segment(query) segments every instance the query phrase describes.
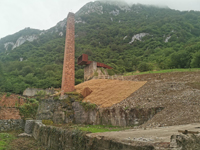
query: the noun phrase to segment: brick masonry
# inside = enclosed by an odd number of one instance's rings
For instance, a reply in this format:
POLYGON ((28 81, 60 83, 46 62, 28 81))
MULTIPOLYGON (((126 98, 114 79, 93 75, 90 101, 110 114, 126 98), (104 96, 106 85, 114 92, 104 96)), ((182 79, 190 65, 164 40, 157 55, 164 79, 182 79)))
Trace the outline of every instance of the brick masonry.
POLYGON ((64 95, 65 92, 71 92, 75 90, 75 15, 73 13, 69 13, 68 15, 67 22, 66 33, 65 50, 64 55, 63 70, 62 81, 61 92, 62 90, 61 95, 64 95))
POLYGON ((15 119, 21 119, 21 117, 19 113, 19 110, 16 108, 12 107, 8 108, 10 107, 7 107, 3 108, 5 107, 0 107, 0 120, 4 120, 15 119))

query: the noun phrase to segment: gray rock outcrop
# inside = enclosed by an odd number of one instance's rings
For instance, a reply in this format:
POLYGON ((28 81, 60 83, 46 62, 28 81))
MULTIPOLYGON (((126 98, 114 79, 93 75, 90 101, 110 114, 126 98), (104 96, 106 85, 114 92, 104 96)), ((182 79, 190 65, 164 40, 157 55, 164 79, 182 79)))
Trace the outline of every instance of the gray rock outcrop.
POLYGON ((5 48, 7 52, 9 46, 12 46, 13 48, 14 44, 13 42, 8 42, 4 44, 4 48, 5 48))
POLYGON ((12 50, 16 48, 17 47, 18 47, 23 44, 27 41, 32 42, 38 38, 36 35, 32 35, 30 36, 26 36, 22 37, 24 36, 18 38, 18 39, 14 45, 13 46, 12 50))
POLYGON ((148 33, 141 33, 137 34, 133 36, 131 41, 128 43, 131 44, 136 40, 137 40, 141 41, 143 37, 147 36, 148 35, 150 34, 148 33))

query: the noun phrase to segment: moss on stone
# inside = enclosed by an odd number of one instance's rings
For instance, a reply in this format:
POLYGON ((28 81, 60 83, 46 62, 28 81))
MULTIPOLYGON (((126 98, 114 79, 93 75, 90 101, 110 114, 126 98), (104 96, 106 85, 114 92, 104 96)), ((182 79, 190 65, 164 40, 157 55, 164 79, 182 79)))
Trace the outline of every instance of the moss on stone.
POLYGON ((98 105, 90 103, 86 102, 80 102, 81 106, 83 107, 85 111, 94 110, 98 107, 96 106, 98 105))
POLYGON ((42 123, 46 125, 53 125, 53 121, 51 120, 42 120, 42 123))
POLYGON ((69 95, 80 95, 80 93, 76 92, 67 92, 64 94, 69 95))

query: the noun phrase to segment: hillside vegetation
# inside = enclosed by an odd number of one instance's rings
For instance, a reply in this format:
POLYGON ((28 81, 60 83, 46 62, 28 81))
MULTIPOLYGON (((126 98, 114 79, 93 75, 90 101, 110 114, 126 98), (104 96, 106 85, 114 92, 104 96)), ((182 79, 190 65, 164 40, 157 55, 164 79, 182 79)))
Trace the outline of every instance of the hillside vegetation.
MULTIPOLYGON (((76 46, 76 60, 82 53, 89 54, 89 60, 105 63, 115 68, 109 74, 131 72, 138 70, 143 71, 176 68, 200 68, 200 12, 196 11, 179 11, 168 8, 160 8, 152 6, 147 6, 139 4, 130 6, 124 3, 118 4, 114 3, 100 2, 96 1, 87 4, 80 9, 76 14, 76 46)), ((8 36, 0 40, 0 90, 9 92, 20 93, 27 87, 45 88, 52 87, 57 88, 61 86, 62 70, 65 40, 66 18, 55 26, 48 30, 43 31, 27 28, 13 35, 8 36), (8 42, 14 43, 21 37, 28 39, 24 43, 13 49, 13 45, 8 42), (6 48, 5 44, 9 45, 6 48)), ((76 65, 76 84, 83 82, 83 67, 76 65)))

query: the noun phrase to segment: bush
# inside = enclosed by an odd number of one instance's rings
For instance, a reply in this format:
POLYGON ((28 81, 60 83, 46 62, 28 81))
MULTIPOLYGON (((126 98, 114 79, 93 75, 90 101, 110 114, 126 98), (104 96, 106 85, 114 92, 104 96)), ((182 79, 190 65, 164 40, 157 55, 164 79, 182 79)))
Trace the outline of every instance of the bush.
POLYGON ((150 64, 143 62, 141 62, 138 67, 138 70, 141 72, 149 71, 153 70, 153 68, 150 64))
POLYGON ((26 103, 19 107, 20 114, 24 119, 27 118, 31 118, 35 119, 38 107, 38 105, 39 105, 37 101, 32 102, 34 103, 26 103))
POLYGON ((115 73, 113 69, 107 69, 107 71, 108 75, 113 76, 111 75, 115 75, 115 73))

